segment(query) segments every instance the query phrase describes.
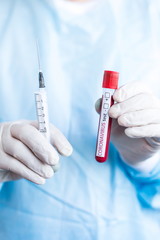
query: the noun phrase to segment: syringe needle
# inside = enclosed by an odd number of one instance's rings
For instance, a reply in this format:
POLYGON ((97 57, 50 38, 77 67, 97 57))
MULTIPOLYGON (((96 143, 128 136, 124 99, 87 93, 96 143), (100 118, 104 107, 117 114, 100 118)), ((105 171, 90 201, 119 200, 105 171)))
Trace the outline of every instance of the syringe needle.
POLYGON ((39 68, 39 72, 42 72, 41 68, 40 59, 40 53, 39 48, 38 39, 36 39, 36 43, 37 53, 38 64, 39 68))
POLYGON ((36 39, 36 44, 37 52, 37 56, 39 68, 39 88, 45 88, 45 86, 43 74, 41 69, 40 58, 40 54, 38 42, 38 39, 36 39))

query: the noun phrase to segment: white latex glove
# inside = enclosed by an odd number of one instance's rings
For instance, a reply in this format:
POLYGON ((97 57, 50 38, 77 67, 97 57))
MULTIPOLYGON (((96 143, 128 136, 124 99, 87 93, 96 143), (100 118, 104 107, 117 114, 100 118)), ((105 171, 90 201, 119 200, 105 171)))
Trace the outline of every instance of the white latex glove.
MULTIPOLYGON (((114 92, 113 98, 116 103, 110 108, 109 113, 110 117, 113 118, 112 128, 111 135, 111 140, 119 152, 122 158, 125 162, 131 166, 143 171, 148 172, 152 170, 159 161, 159 156, 155 153, 159 153, 160 147, 160 100, 155 97, 144 85, 138 82, 131 82, 121 87, 114 92)), ((98 101, 97 103, 97 107, 98 109, 98 101)))
POLYGON ((45 137, 37 130, 37 123, 33 121, 19 121, 17 122, 8 122, 0 124, 0 182, 19 179, 20 178, 24 178, 38 184, 44 184, 46 179, 52 177, 54 173, 51 165, 56 165, 59 161, 59 157, 58 152, 63 155, 68 156, 72 153, 72 147, 70 144, 60 131, 51 124, 50 123, 51 144, 47 141, 45 137))

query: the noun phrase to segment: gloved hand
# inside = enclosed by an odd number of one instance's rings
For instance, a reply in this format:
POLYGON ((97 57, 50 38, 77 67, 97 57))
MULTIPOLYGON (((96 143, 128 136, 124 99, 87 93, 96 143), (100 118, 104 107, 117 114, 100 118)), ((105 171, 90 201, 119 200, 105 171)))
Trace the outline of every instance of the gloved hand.
POLYGON ((51 144, 47 141, 45 137, 37 130, 37 123, 33 121, 18 121, 16 122, 8 122, 0 124, 0 182, 1 182, 23 178, 27 179, 35 183, 40 184, 44 184, 46 179, 52 177, 54 173, 51 166, 58 164, 59 160, 59 156, 57 151, 61 154, 65 156, 69 156, 72 152, 72 147, 70 144, 60 131, 51 124, 50 123, 51 144))
MULTIPOLYGON (((114 92, 113 98, 116 103, 110 108, 109 112, 109 116, 113 118, 111 134, 111 140, 119 152, 124 162, 125 162, 131 166, 143 171, 147 172, 152 170, 155 166, 159 160, 159 157, 155 154, 160 151, 160 100, 155 97, 144 85, 138 82, 131 82, 121 87, 114 92)), ((98 109, 99 102, 97 102, 96 107, 98 109)))

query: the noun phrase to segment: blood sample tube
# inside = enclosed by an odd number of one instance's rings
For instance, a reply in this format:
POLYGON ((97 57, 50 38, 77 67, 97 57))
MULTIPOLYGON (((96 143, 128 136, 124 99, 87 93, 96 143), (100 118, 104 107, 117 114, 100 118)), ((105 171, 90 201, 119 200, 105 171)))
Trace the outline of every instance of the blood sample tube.
POLYGON ((109 116, 108 113, 109 108, 113 105, 114 101, 113 100, 113 95, 115 91, 118 87, 118 83, 119 73, 114 71, 104 71, 103 83, 102 84, 103 91, 102 98, 102 102, 100 115, 98 131, 97 139, 96 152, 95 157, 98 162, 104 162, 107 160, 108 156, 109 145, 111 128, 112 120, 109 116))

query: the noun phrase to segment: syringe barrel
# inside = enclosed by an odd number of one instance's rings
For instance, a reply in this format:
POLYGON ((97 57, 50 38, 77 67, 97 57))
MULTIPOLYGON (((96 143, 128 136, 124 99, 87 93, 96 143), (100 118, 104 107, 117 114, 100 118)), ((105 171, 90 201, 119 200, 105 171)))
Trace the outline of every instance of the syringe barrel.
POLYGON ((37 118, 38 122, 39 130, 47 139, 49 142, 50 140, 50 136, 49 123, 48 110, 47 99, 46 92, 44 88, 40 88, 40 90, 39 92, 35 92, 35 96, 36 108, 37 118))

